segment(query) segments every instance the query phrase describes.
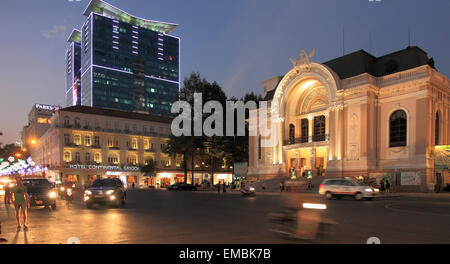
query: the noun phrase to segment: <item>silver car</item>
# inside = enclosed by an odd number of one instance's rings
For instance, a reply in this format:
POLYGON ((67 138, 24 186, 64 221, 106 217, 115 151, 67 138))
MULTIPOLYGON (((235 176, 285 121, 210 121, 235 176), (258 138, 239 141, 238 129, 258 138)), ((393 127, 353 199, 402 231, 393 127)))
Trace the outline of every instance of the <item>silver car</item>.
POLYGON ((379 189, 368 186, 364 186, 352 180, 345 178, 340 178, 336 179, 327 179, 322 182, 319 187, 319 194, 324 195, 327 199, 331 199, 335 197, 339 199, 348 196, 353 197, 357 200, 365 199, 370 200, 375 197, 379 196, 379 189))

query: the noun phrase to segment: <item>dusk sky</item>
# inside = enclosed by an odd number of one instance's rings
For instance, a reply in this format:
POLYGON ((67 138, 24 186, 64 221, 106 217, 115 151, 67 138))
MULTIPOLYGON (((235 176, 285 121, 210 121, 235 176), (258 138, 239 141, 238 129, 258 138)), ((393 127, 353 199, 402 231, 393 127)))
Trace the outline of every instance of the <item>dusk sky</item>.
MULTIPOLYGON (((408 44, 408 25, 411 29, 411 45, 420 47, 435 59, 438 72, 450 77, 450 16, 450 0, 382 0, 378 2, 363 0, 232 0, 225 1, 209 0, 145 0, 109 0, 108 2, 136 16, 179 24, 178 28, 170 34, 181 37, 181 74, 182 80, 193 71, 197 71, 208 80, 218 82, 229 96, 241 97, 248 91, 261 92, 261 80, 286 73, 292 66, 290 59, 298 56, 302 47, 309 52, 316 47, 316 54, 312 61, 323 62, 342 55, 342 31, 345 26, 345 52, 348 53, 362 49, 379 56, 406 48, 408 44), (369 46, 369 34, 372 40, 369 46)), ((34 103, 64 105, 65 97, 64 56, 68 44, 66 40, 73 28, 80 28, 86 19, 82 14, 89 0, 16 0, 12 1, 0 0, 2 13, 0 20, 0 92, 0 131, 4 133, 0 138, 0 142, 11 143, 20 139, 20 132, 27 123, 27 116, 34 103)))

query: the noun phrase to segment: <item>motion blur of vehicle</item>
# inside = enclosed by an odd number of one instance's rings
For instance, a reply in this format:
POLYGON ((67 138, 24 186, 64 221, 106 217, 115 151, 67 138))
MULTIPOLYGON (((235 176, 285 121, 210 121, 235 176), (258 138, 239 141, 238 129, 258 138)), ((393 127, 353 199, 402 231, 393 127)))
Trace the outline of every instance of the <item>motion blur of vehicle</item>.
POLYGON ((379 195, 379 189, 369 186, 365 186, 358 183, 350 179, 344 178, 338 179, 326 179, 320 184, 319 189, 319 194, 324 195, 327 199, 331 199, 335 197, 335 198, 340 199, 343 197, 352 197, 358 200, 366 199, 369 200, 379 195))
POLYGON ((167 190, 190 190, 195 191, 197 190, 196 186, 195 186, 191 184, 179 183, 174 183, 176 184, 169 185, 167 188, 167 190))
POLYGON ((274 232, 284 238, 306 240, 316 242, 321 239, 326 237, 330 232, 332 226, 337 224, 334 220, 328 219, 325 215, 328 206, 320 199, 305 198, 296 193, 284 193, 282 196, 282 206, 279 212, 269 214, 269 220, 272 226, 270 231, 274 232))
POLYGON ((93 183, 84 193, 84 202, 88 208, 92 208, 94 204, 104 204, 113 205, 114 207, 118 207, 125 204, 126 197, 126 193, 123 182, 119 179, 96 179, 93 183))
POLYGON ((72 192, 75 187, 76 186, 72 183, 63 183, 58 186, 58 192, 59 196, 61 199, 65 199, 67 195, 68 189, 71 189, 72 192))
POLYGON ((51 183, 46 179, 38 178, 40 179, 23 179, 22 184, 26 187, 29 198, 30 207, 44 206, 45 207, 51 206, 54 211, 56 208, 56 201, 57 195, 56 191, 51 183))

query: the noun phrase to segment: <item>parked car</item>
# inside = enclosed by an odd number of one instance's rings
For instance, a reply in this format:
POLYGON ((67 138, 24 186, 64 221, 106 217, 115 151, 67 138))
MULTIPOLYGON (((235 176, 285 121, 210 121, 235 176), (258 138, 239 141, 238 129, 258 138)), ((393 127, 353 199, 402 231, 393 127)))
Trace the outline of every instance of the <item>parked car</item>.
POLYGON ((346 196, 353 197, 357 200, 367 199, 369 200, 379 195, 379 189, 369 186, 361 185, 356 182, 346 178, 340 178, 338 179, 326 179, 320 184, 319 189, 319 194, 324 195, 327 199, 331 199, 335 197, 339 199, 346 196))
POLYGON ((30 207, 44 206, 45 207, 51 206, 54 211, 56 208, 56 201, 57 193, 50 182, 46 179, 25 179, 21 182, 27 189, 29 199, 30 207))
POLYGON ((88 208, 92 208, 94 204, 107 204, 112 205, 115 207, 125 204, 126 197, 126 193, 123 182, 119 179, 116 178, 112 179, 98 179, 94 181, 90 188, 86 189, 84 193, 84 202, 88 208))
POLYGON ((189 190, 196 191, 197 189, 197 187, 191 184, 179 183, 174 183, 176 184, 169 185, 167 188, 167 190, 189 190))

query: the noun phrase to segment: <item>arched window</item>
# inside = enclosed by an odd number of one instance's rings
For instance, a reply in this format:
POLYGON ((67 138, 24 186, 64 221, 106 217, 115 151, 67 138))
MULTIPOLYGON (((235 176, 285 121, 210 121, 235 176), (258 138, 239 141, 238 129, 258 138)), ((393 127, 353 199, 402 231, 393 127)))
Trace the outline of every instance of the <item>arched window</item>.
POLYGON ((68 116, 65 116, 64 119, 64 125, 65 127, 69 127, 70 125, 70 120, 68 116))
POLYGON ((100 153, 95 153, 94 158, 94 159, 96 163, 100 163, 101 161, 101 157, 100 153))
POLYGON ((65 152, 64 155, 64 161, 67 162, 71 162, 71 156, 70 152, 65 152))
POLYGON ((80 162, 81 161, 81 157, 79 152, 76 152, 75 155, 75 162, 80 162))
POLYGON ((439 145, 440 143, 440 118, 439 111, 436 112, 435 123, 435 145, 439 145))
POLYGON ((313 141, 325 141, 326 139, 326 133, 325 135, 326 129, 325 127, 326 119, 324 115, 320 115, 322 116, 318 116, 314 117, 314 127, 313 134, 314 132, 313 138, 314 136, 313 141))
POLYGON ((390 117, 389 142, 389 146, 392 147, 399 147, 406 146, 407 144, 407 116, 404 110, 396 110, 390 117))
POLYGON ((294 124, 290 124, 289 127, 289 144, 295 144, 295 126, 294 124))
POLYGON ((80 128, 81 124, 80 118, 76 117, 74 120, 75 129, 76 128, 80 128))

